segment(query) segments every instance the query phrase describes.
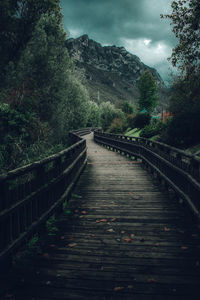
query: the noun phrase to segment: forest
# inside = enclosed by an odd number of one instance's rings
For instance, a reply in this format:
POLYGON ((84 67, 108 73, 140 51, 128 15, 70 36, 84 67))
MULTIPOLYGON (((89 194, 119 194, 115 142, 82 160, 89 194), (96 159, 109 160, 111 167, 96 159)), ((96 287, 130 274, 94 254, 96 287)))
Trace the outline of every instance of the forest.
POLYGON ((2 173, 15 168, 25 165, 59 151, 69 146, 68 135, 69 131, 83 127, 100 127, 105 131, 115 133, 125 133, 131 130, 140 131, 140 137, 151 138, 155 136, 157 140, 183 149, 199 143, 200 127, 200 87, 199 83, 200 63, 200 42, 199 38, 200 20, 200 4, 198 0, 172 1, 172 14, 160 16, 171 20, 173 30, 178 42, 172 53, 171 62, 180 72, 173 79, 170 91, 169 111, 172 116, 164 123, 160 120, 152 118, 153 112, 158 103, 157 86, 150 72, 143 72, 137 86, 140 94, 137 107, 125 100, 116 106, 109 101, 98 104, 90 100, 88 92, 84 85, 83 81, 67 51, 65 44, 67 36, 62 23, 62 12, 59 0, 1 0, 0 9, 2 13, 0 20, 0 66, 1 70, 0 77, 0 167, 2 173))

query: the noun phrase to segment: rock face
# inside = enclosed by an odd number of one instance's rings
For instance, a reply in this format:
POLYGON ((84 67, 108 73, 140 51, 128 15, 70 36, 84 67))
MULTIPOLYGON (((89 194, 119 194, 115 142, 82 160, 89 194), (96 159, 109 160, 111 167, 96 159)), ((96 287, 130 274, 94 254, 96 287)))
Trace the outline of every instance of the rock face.
POLYGON ((128 100, 136 103, 138 97, 137 82, 144 71, 149 69, 157 82, 159 89, 161 95, 166 89, 162 79, 156 70, 145 65, 137 56, 130 53, 123 47, 107 46, 102 47, 100 44, 90 39, 86 34, 76 39, 71 38, 66 41, 66 46, 70 55, 74 60, 78 69, 83 69, 87 79, 86 83, 91 97, 95 102, 108 101, 115 102, 124 100, 128 100))

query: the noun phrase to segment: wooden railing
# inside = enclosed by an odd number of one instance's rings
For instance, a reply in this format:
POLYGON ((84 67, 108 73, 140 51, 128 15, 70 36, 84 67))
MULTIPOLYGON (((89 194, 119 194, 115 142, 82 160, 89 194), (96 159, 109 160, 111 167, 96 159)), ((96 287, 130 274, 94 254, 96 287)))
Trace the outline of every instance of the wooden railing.
POLYGON ((144 164, 149 167, 151 171, 155 173, 158 179, 162 180, 173 189, 178 197, 185 201, 185 202, 200 221, 200 158, 186 153, 186 152, 180 150, 162 143, 156 142, 143 138, 128 137, 128 136, 103 133, 95 130, 94 137, 95 142, 99 143, 128 156, 141 159, 144 164))
POLYGON ((61 209, 63 202, 68 198, 75 183, 85 165, 87 160, 86 149, 86 141, 79 136, 89 133, 91 129, 81 129, 81 130, 70 133, 73 145, 57 154, 48 157, 42 160, 18 169, 11 171, 4 175, 0 175, 0 262, 16 249, 23 241, 38 229, 41 224, 45 222, 50 215, 61 209))

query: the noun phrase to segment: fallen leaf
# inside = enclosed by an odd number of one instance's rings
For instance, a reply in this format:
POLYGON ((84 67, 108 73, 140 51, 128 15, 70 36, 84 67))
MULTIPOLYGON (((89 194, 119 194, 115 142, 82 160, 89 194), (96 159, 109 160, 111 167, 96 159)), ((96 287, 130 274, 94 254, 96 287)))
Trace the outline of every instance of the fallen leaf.
POLYGON ((132 239, 133 238, 136 236, 133 234, 130 235, 132 239))
POLYGON ((197 238, 198 236, 198 234, 192 234, 193 239, 194 238, 197 238))
POLYGON ((146 280, 148 281, 146 282, 151 283, 156 283, 158 281, 153 278, 150 278, 146 280))
POLYGON ((111 232, 116 232, 112 229, 109 229, 106 231, 111 232))
POLYGON ((100 219, 102 220, 97 220, 96 223, 105 222, 107 222, 107 219, 100 219))
POLYGON ((74 236, 70 236, 69 239, 69 241, 73 241, 74 240, 74 236))
POLYGON ((182 246, 181 249, 184 250, 188 250, 188 247, 186 246, 182 246))
POLYGON ((131 241, 131 238, 124 238, 124 241, 128 243, 132 242, 131 241))
POLYGON ((129 196, 130 195, 134 194, 132 192, 128 192, 129 196))
POLYGON ((121 231, 122 234, 126 233, 124 232, 126 231, 121 231))
POLYGON ((115 287, 114 290, 116 292, 120 291, 124 289, 124 287, 115 287))
POLYGON ((164 227, 164 231, 167 232, 171 231, 170 230, 170 228, 164 227))
POLYGON ((88 213, 85 211, 80 212, 85 215, 86 214, 88 213))
POLYGON ((49 258, 49 254, 48 253, 44 253, 43 256, 44 258, 48 259, 49 258))
POLYGON ((80 211, 78 210, 73 211, 76 213, 77 213, 80 211))
POLYGON ((111 221, 111 222, 115 222, 116 220, 116 218, 112 218, 111 221))
POLYGON ((80 215, 82 216, 79 216, 79 218, 83 218, 85 216, 80 215))
POLYGON ((67 245, 70 247, 74 247, 78 244, 75 243, 71 243, 67 245))
POLYGON ((127 288, 129 289, 133 289, 134 286, 132 285, 128 285, 127 288))
POLYGON ((60 239, 63 240, 66 238, 63 236, 61 236, 60 239))

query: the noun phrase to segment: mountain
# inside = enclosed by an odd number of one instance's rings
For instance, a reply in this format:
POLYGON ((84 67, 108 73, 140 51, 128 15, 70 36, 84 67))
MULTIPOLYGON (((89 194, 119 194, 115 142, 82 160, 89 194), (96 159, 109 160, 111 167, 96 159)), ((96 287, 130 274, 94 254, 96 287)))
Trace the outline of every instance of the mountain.
POLYGON ((70 55, 73 59, 79 72, 85 74, 86 85, 88 89, 91 99, 98 103, 105 101, 110 101, 117 104, 120 101, 127 100, 137 104, 138 95, 137 82, 144 71, 148 69, 152 74, 158 85, 160 100, 159 108, 167 106, 167 89, 159 73, 153 68, 151 68, 144 64, 137 56, 130 53, 123 47, 109 46, 104 46, 89 38, 87 34, 75 39, 71 38, 66 41, 66 46, 70 55))

